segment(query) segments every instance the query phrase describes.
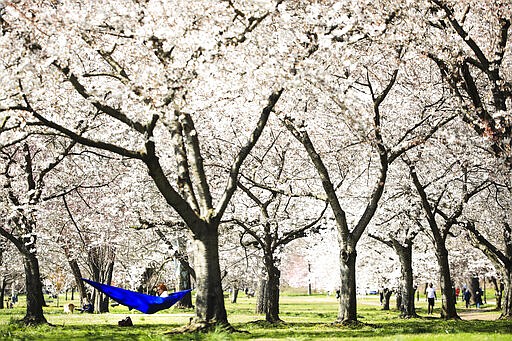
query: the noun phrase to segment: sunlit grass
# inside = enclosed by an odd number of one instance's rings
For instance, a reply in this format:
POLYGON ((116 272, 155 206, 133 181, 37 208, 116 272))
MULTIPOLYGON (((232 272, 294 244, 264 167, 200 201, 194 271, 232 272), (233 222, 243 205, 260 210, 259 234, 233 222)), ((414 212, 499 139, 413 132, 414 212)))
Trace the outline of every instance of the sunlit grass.
POLYGON ((171 309, 152 315, 145 315, 128 309, 122 306, 112 307, 110 313, 102 314, 63 314, 62 304, 69 302, 63 299, 59 300, 60 306, 56 307, 56 302, 52 302, 45 309, 45 317, 54 326, 25 327, 14 322, 24 316, 23 300, 13 309, 0 309, 0 339, 19 340, 205 340, 346 340, 356 338, 378 340, 512 340, 512 321, 494 321, 500 315, 489 306, 479 311, 474 308, 467 310, 459 303, 461 317, 479 318, 478 320, 446 321, 438 319, 440 302, 436 302, 436 317, 426 317, 426 303, 423 298, 417 302, 418 312, 424 318, 416 319, 400 319, 396 310, 382 311, 376 295, 358 298, 358 317, 361 324, 353 326, 341 326, 333 324, 337 315, 337 302, 334 297, 325 295, 299 296, 295 294, 281 296, 280 316, 285 322, 278 325, 271 325, 263 321, 265 317, 254 313, 256 301, 254 297, 248 298, 242 295, 236 304, 226 303, 230 323, 241 332, 230 334, 221 329, 205 334, 167 335, 167 333, 188 323, 193 314, 192 310, 171 309), (118 327, 117 322, 129 315, 134 323, 134 327, 118 327))

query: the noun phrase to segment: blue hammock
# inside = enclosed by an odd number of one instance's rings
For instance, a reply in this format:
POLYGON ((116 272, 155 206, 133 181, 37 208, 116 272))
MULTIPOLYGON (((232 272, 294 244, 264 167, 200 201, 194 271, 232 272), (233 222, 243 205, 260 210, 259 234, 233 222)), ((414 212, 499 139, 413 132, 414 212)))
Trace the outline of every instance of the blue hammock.
POLYGON ((152 314, 158 311, 170 308, 172 306, 184 297, 184 296, 192 290, 188 290, 172 293, 167 297, 162 297, 149 295, 124 289, 107 285, 82 278, 82 280, 89 284, 98 290, 102 292, 115 301, 132 309, 135 309, 147 314, 152 314))

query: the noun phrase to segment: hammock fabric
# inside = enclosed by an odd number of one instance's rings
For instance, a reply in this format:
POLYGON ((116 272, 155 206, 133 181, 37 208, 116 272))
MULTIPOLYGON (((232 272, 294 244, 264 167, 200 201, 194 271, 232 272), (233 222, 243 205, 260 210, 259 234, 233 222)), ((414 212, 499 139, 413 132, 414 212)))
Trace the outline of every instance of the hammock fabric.
POLYGON ((183 298, 183 297, 192 290, 188 290, 172 293, 170 293, 168 297, 162 297, 149 295, 124 289, 107 285, 82 278, 82 280, 102 292, 115 301, 130 308, 138 310, 143 313, 152 314, 158 311, 170 308, 173 305, 183 298))

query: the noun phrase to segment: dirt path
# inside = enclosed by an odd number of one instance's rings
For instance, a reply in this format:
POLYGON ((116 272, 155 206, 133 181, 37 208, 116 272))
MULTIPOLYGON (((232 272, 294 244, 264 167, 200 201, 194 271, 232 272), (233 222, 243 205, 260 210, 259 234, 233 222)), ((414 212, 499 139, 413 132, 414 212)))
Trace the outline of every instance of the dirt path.
POLYGON ((464 320, 497 320, 500 315, 500 311, 479 309, 480 310, 474 309, 470 309, 472 310, 458 311, 458 315, 464 320))

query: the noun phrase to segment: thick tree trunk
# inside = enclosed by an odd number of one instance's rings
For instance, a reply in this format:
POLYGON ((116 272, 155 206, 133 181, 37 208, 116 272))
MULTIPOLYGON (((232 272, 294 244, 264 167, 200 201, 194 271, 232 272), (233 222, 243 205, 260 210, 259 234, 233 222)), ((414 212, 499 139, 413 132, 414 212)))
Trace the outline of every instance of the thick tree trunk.
POLYGON ((196 301, 196 322, 210 324, 228 324, 221 281, 221 274, 219 262, 218 243, 218 231, 217 226, 210 225, 205 227, 201 235, 196 235, 194 241, 196 245, 195 268, 197 288, 196 301))
POLYGON ((504 280, 505 288, 503 306, 503 311, 501 316, 499 317, 502 319, 512 319, 512 266, 509 265, 509 267, 505 269, 505 276, 504 280))
POLYGON ((280 272, 278 268, 270 260, 271 264, 267 264, 268 279, 267 286, 267 291, 266 298, 267 302, 266 307, 266 319, 268 322, 275 323, 283 321, 279 317, 279 294, 280 276, 280 272))
POLYGON ((460 319, 456 311, 456 301, 451 278, 449 264, 448 256, 448 252, 443 244, 439 243, 436 249, 436 254, 439 266, 441 287, 442 295, 442 302, 441 317, 448 319, 460 319))
POLYGON ((257 290, 257 300, 255 309, 255 313, 258 314, 265 314, 267 310, 267 305, 268 301, 267 297, 268 293, 268 289, 267 280, 263 278, 259 280, 259 284, 257 290))
POLYGON ((357 321, 356 290, 356 260, 357 254, 354 248, 350 248, 349 251, 346 249, 340 251, 340 295, 338 315, 336 322, 344 323, 348 323, 357 321))
POLYGON ((415 291, 413 281, 412 254, 412 245, 408 245, 404 247, 403 245, 393 245, 399 257, 400 262, 401 266, 401 303, 399 308, 401 312, 401 317, 405 318, 418 317, 415 310, 415 304, 414 299, 415 291))
POLYGON ((23 258, 25 271, 25 280, 27 295, 26 299, 27 301, 26 314, 22 320, 25 324, 30 325, 46 324, 47 322, 43 314, 43 307, 45 304, 43 293, 38 260, 36 256, 32 254, 23 254, 23 258))

